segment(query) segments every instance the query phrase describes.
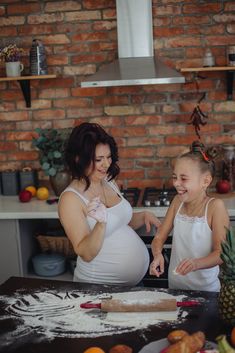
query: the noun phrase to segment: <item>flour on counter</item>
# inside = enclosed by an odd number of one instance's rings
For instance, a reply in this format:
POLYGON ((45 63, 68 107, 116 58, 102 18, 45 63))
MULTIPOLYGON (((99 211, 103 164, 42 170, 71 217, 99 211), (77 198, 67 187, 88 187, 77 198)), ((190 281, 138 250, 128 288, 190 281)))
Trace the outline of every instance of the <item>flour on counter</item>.
MULTIPOLYGON (((0 296, 0 300, 4 305, 6 314, 5 319, 13 318, 17 324, 15 330, 3 335, 4 339, 8 339, 25 336, 33 334, 48 339, 52 339, 55 337, 72 337, 76 338, 83 337, 97 337, 106 335, 119 334, 136 330, 146 328, 150 325, 160 325, 163 323, 171 324, 180 318, 182 321, 182 311, 177 310, 173 312, 168 312, 108 313, 102 312, 98 309, 81 309, 79 304, 90 301, 95 303, 100 302, 101 298, 110 297, 110 293, 105 293, 92 295, 81 291, 75 290, 70 292, 44 291, 36 291, 31 294, 26 294, 18 293, 14 297, 0 296)), ((112 299, 121 299, 132 302, 148 302, 157 301, 161 299, 175 299, 180 302, 184 296, 173 296, 167 293, 155 290, 139 290, 127 292, 112 293, 112 299)))

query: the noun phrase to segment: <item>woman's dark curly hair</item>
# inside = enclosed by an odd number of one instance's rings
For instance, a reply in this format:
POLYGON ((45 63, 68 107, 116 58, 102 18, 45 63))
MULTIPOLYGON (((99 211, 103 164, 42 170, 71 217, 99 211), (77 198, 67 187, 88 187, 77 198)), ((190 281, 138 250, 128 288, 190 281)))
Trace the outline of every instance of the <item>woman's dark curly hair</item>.
POLYGON ((190 148, 190 152, 188 152, 180 156, 179 158, 189 158, 193 160, 198 161, 200 168, 203 173, 209 171, 212 177, 212 179, 215 175, 215 164, 212 158, 212 157, 206 149, 204 145, 199 141, 194 141, 191 146, 190 148))
POLYGON ((95 162, 95 152, 97 144, 102 144, 109 145, 111 153, 111 157, 112 161, 107 173, 108 177, 108 180, 112 180, 119 174, 120 170, 119 166, 117 165, 118 159, 118 150, 117 145, 113 137, 107 133, 100 125, 93 123, 83 123, 74 128, 71 133, 66 144, 65 153, 65 161, 72 175, 72 179, 85 180, 86 184, 86 190, 90 185, 90 181, 86 173, 91 164, 95 162))

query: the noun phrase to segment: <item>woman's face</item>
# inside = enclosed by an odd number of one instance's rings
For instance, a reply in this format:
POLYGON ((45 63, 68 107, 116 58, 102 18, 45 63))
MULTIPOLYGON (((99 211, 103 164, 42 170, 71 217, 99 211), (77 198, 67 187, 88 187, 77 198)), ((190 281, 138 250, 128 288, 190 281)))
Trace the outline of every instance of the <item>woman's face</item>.
POLYGON ((206 191, 207 184, 206 183, 207 178, 206 173, 202 173, 199 166, 199 162, 189 159, 191 158, 181 158, 176 161, 173 173, 173 184, 176 189, 178 194, 182 199, 185 202, 194 200, 204 192, 206 191))
POLYGON ((88 170, 87 174, 89 178, 95 180, 99 180, 103 179, 107 176, 107 172, 112 162, 110 146, 106 144, 99 144, 96 146, 95 155, 95 159, 94 163, 92 162, 88 170))

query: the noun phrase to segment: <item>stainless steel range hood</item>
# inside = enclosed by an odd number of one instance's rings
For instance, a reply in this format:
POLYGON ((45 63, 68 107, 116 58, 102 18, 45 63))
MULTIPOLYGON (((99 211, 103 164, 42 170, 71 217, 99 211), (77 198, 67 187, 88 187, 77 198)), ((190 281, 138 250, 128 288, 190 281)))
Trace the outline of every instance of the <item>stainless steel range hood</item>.
POLYGON ((161 84, 178 83, 184 83, 185 79, 180 73, 173 69, 168 67, 162 62, 158 58, 154 57, 153 44, 152 8, 152 0, 116 0, 117 22, 118 44, 118 54, 119 58, 112 63, 104 66, 96 73, 88 77, 85 81, 81 82, 81 87, 100 87, 132 85, 161 84))

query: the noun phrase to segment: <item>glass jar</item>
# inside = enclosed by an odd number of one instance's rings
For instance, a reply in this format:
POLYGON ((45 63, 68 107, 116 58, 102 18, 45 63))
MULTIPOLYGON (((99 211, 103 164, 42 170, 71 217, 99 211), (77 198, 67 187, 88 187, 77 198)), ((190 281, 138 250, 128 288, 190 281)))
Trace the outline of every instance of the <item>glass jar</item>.
POLYGON ((235 186, 235 146, 231 145, 223 145, 223 164, 222 175, 223 179, 227 180, 230 182, 232 191, 234 190, 235 186))

